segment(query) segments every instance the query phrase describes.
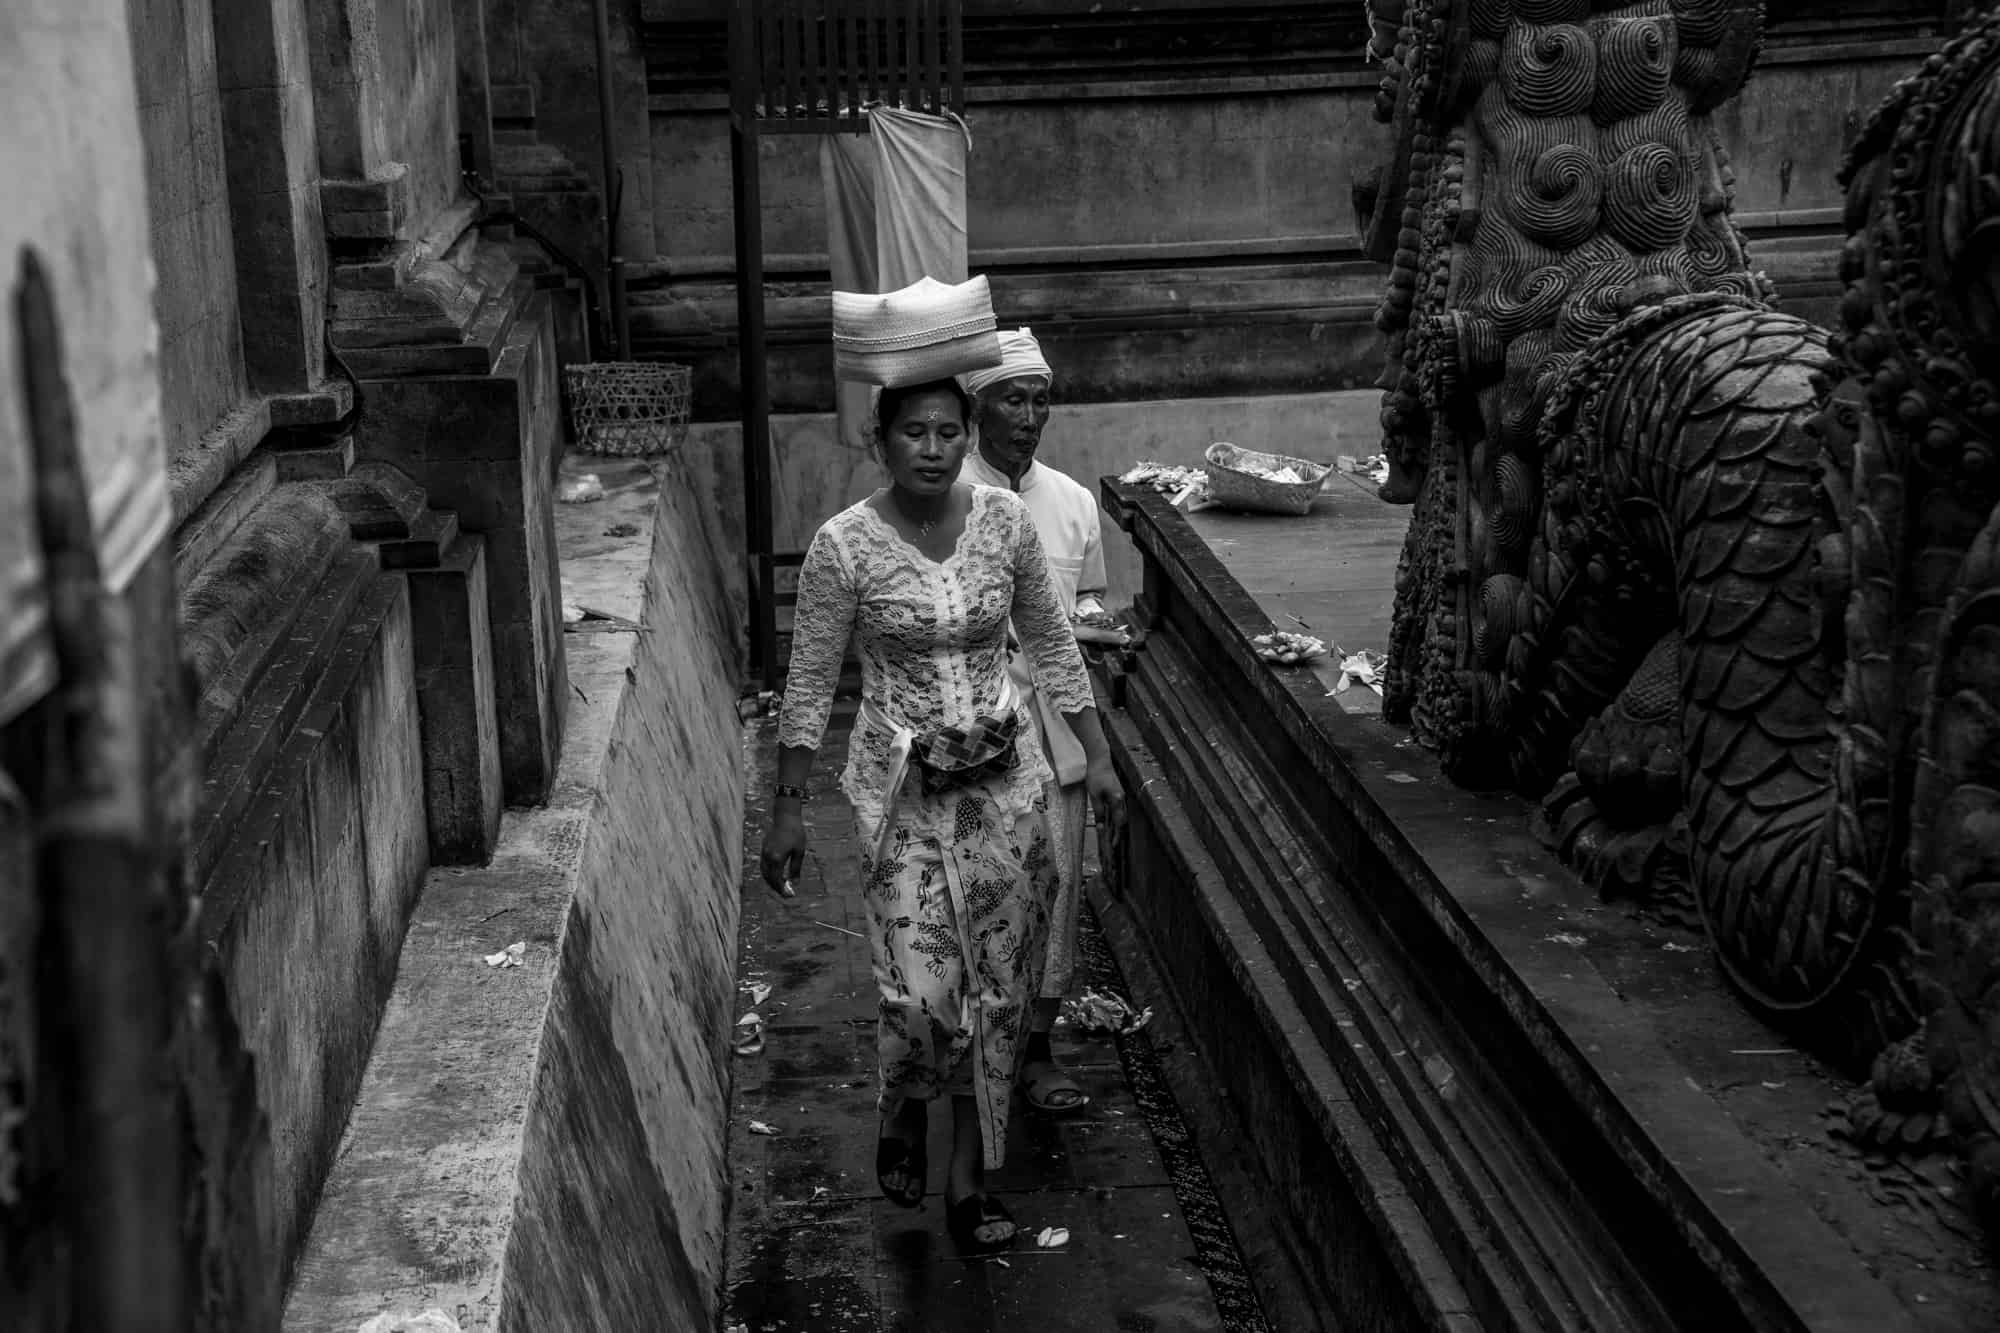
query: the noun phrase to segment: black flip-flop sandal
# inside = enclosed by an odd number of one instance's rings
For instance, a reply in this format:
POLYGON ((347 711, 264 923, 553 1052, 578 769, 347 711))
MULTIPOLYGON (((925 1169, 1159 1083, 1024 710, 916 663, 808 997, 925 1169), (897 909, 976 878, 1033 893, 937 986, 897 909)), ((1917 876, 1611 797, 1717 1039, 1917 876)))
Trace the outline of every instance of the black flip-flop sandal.
POLYGON ((986 1253, 1002 1251, 1012 1247, 1020 1232, 1009 1210, 994 1197, 983 1192, 966 1196, 954 1203, 948 1201, 946 1211, 947 1229, 960 1250, 971 1253, 986 1253), (1002 1241, 982 1241, 976 1236, 980 1228, 1004 1222, 1013 1228, 1002 1241))
POLYGON ((1081 1111, 1090 1105, 1092 1099, 1074 1080, 1070 1075, 1052 1060, 1032 1062, 1040 1067, 1037 1074, 1022 1079, 1023 1097, 1034 1110, 1050 1115, 1068 1115, 1081 1111), (1058 1102, 1049 1099, 1064 1092, 1073 1093, 1073 1100, 1058 1102))
POLYGON ((921 1206, 927 1190, 927 1147, 922 1137, 912 1140, 878 1136, 876 1167, 878 1185, 884 1198, 901 1207, 914 1209, 921 1206), (884 1179, 892 1172, 900 1172, 908 1183, 903 1190, 892 1190, 884 1179))

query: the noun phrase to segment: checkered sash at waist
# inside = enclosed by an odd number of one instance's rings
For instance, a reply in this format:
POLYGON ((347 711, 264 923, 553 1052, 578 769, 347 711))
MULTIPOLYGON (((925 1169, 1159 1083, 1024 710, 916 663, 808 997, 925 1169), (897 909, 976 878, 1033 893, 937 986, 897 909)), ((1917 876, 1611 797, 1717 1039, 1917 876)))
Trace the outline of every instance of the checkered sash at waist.
MULTIPOLYGON (((860 712, 867 725, 890 734, 889 769, 884 788, 884 802, 880 825, 873 839, 875 862, 879 865, 886 855, 903 789, 910 774, 912 749, 917 735, 915 730, 891 718, 872 700, 864 700, 860 712)), ((1022 701, 1020 689, 1010 674, 1003 671, 999 694, 994 711, 995 715, 1004 717, 1019 708, 1022 701)))

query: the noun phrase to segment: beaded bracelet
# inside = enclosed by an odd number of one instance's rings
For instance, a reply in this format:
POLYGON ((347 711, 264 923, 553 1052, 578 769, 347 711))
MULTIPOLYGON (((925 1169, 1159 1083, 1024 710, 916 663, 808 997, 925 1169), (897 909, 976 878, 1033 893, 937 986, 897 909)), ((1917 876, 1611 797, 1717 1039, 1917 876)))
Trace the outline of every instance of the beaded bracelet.
POLYGON ((773 785, 774 798, 793 798, 802 802, 808 799, 809 794, 806 788, 784 783, 777 783, 773 785))

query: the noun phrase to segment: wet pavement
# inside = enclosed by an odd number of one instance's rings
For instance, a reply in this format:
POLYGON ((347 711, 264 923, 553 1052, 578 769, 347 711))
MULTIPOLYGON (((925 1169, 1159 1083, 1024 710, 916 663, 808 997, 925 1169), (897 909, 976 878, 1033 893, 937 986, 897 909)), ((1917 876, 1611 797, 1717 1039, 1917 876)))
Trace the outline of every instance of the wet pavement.
MULTIPOLYGON (((729 1158, 732 1182, 727 1329, 755 1333, 1028 1333, 1268 1333, 1234 1240, 1158 1064, 1152 1033, 1092 1038, 1059 1023, 1053 1038, 1058 1057, 1093 1099, 1084 1112, 1060 1118, 1033 1113, 1017 1095, 1006 1165, 987 1182, 1011 1209, 1022 1232, 1013 1250, 998 1257, 962 1259, 944 1228, 943 1110, 934 1112, 929 1195, 921 1211, 898 1209, 881 1198, 872 1172, 876 1137, 873 985, 848 810, 832 786, 844 759, 849 709, 841 708, 818 761, 807 816, 813 843, 797 899, 781 902, 763 886, 756 870, 772 769, 774 718, 752 722, 745 732, 752 775, 741 943, 739 1014, 755 1009, 764 1019, 762 1052, 735 1059, 729 1158), (1040 1249, 1035 1238, 1047 1226, 1068 1229, 1067 1244, 1040 1249)), ((1125 996, 1124 982, 1093 921, 1086 919, 1079 985, 1125 996)))

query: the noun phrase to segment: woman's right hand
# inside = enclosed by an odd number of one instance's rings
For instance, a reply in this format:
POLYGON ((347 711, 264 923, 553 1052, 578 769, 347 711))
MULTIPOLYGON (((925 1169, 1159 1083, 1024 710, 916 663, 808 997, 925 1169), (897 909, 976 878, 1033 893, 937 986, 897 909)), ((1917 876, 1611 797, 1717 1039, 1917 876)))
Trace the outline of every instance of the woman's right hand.
POLYGON ((762 873, 767 885, 781 897, 788 898, 795 896, 794 884, 801 874, 808 840, 802 817, 795 813, 781 812, 774 816, 764 841, 761 856, 762 873))

